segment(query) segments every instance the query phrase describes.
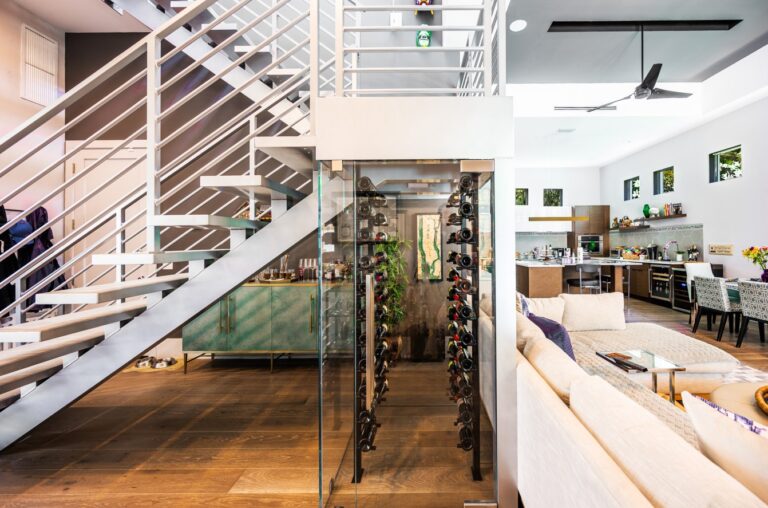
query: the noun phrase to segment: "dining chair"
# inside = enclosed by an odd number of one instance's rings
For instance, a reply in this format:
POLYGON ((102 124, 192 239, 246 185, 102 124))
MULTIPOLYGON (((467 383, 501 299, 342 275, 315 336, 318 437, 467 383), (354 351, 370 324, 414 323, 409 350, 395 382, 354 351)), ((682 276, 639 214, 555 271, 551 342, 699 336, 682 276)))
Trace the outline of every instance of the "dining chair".
POLYGON ((759 334, 761 342, 765 343, 765 326, 768 321, 768 283, 745 281, 738 281, 739 294, 740 294, 743 318, 736 346, 741 347, 743 341, 749 325, 750 321, 757 321, 759 328, 759 334))
POLYGON ((602 292, 602 280, 601 267, 597 265, 579 265, 578 268, 579 275, 578 279, 566 279, 567 291, 569 294, 572 287, 578 287, 581 294, 585 288, 591 293, 593 291, 600 293, 602 292), (588 275, 588 277, 584 277, 584 275, 588 275))
POLYGON ((691 304, 689 312, 689 324, 691 324, 693 316, 695 315, 696 307, 694 276, 708 277, 713 278, 714 274, 710 263, 696 262, 692 262, 690 263, 685 263, 684 265, 686 272, 686 281, 689 300, 691 304))
POLYGON ((737 302, 731 301, 728 294, 725 279, 721 278, 695 276, 694 281, 696 289, 696 297, 697 309, 692 331, 696 332, 703 314, 714 315, 722 315, 717 335, 717 340, 721 341, 727 320, 730 324, 730 332, 733 333, 735 319, 737 328, 738 328, 741 315, 741 305, 737 302))

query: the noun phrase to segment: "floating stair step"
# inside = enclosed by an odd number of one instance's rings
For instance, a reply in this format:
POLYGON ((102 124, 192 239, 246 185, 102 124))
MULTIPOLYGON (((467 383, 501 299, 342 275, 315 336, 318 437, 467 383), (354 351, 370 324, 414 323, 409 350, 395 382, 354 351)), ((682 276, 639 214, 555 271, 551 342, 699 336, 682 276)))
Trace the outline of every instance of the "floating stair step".
POLYGON ((192 0, 171 0, 170 5, 171 8, 178 11, 178 10, 182 10, 188 7, 192 2, 192 0))
POLYGON ((302 69, 294 68, 277 68, 270 70, 267 74, 270 78, 274 79, 278 78, 289 78, 294 76, 300 73, 302 69))
POLYGON ((97 254, 92 256, 92 264, 105 266, 114 265, 134 265, 157 264, 180 263, 195 261, 215 260, 226 254, 228 250, 190 250, 188 251, 174 251, 151 253, 142 253, 104 254, 97 254))
POLYGON ((0 342, 39 342, 57 338, 133 318, 146 309, 146 301, 137 301, 113 305, 39 320, 8 327, 0 328, 0 342))
POLYGON ((0 376, 0 393, 9 392, 33 383, 47 379, 60 370, 61 370, 63 365, 61 360, 53 360, 12 373, 4 376, 0 376))
POLYGON ((76 352, 91 348, 104 339, 104 332, 100 327, 82 332, 43 342, 24 345, 5 351, 0 357, 0 376, 19 371, 26 368, 76 352))
POLYGON ((128 298, 175 289, 187 281, 189 276, 183 274, 146 278, 122 282, 45 293, 36 295, 36 303, 46 305, 60 305, 99 304, 121 299, 128 298))
POLYGON ((263 225, 251 220, 225 216, 203 215, 158 215, 148 220, 148 225, 160 227, 188 227, 208 229, 212 228, 217 229, 235 229, 258 230, 263 225))
POLYGON ((200 186, 217 190, 221 192, 231 193, 248 197, 250 192, 253 192, 256 199, 260 201, 268 201, 271 199, 283 197, 291 197, 296 199, 300 199, 306 196, 306 194, 274 181, 259 175, 226 175, 222 176, 203 176, 200 180, 200 186))
MULTIPOLYGON (((240 54, 244 54, 249 53, 254 50, 258 46, 250 45, 235 45, 234 48, 235 53, 240 54)), ((254 53, 254 55, 270 55, 271 57, 271 52, 267 49, 262 49, 254 53)))
MULTIPOLYGON (((235 23, 229 22, 222 22, 212 27, 210 31, 237 31, 239 26, 235 23)), ((212 23, 207 23, 202 25, 202 29, 207 29, 212 23)))

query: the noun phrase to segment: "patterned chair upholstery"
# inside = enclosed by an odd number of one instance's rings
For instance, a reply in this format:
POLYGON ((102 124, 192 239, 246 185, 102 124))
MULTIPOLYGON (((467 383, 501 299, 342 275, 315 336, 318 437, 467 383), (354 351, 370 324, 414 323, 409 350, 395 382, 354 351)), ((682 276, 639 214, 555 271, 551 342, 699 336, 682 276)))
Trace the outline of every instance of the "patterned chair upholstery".
POLYGON ((736 346, 740 348, 751 320, 758 322, 761 342, 765 342, 765 324, 768 323, 768 284, 759 282, 739 281, 738 284, 741 301, 743 320, 736 346))
POLYGON ((694 280, 696 291, 696 301, 698 308, 693 328, 695 334, 703 314, 713 315, 722 314, 722 318, 718 332, 717 340, 720 341, 724 332, 726 322, 730 317, 731 329, 733 333, 733 321, 734 317, 738 320, 741 314, 741 304, 731 301, 728 295, 725 279, 721 278, 695 276, 694 280))

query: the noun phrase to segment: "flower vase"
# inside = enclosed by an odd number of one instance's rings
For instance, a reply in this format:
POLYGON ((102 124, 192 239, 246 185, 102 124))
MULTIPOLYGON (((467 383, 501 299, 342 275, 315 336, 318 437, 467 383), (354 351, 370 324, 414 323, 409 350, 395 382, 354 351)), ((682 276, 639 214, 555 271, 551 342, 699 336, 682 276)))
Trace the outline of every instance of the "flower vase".
POLYGON ((761 277, 761 281, 764 283, 768 283, 768 269, 764 269, 762 274, 761 277))

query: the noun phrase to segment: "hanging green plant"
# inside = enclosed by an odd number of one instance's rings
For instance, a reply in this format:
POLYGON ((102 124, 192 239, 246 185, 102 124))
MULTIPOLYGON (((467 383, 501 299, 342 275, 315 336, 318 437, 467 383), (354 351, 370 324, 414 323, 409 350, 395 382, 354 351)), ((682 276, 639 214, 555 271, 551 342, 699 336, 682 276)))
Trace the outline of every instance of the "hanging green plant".
POLYGON ((388 297, 386 304, 389 310, 388 317, 385 322, 389 325, 391 330, 405 318, 404 300, 408 285, 407 264, 404 255, 404 251, 412 246, 410 241, 403 241, 393 236, 388 242, 376 246, 376 252, 384 252, 387 256, 387 260, 384 264, 387 274, 387 280, 383 283, 388 292, 388 297))

